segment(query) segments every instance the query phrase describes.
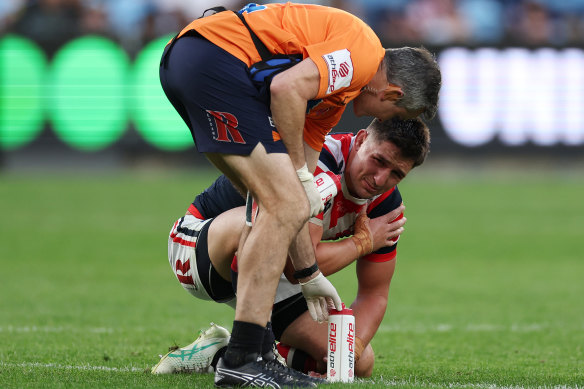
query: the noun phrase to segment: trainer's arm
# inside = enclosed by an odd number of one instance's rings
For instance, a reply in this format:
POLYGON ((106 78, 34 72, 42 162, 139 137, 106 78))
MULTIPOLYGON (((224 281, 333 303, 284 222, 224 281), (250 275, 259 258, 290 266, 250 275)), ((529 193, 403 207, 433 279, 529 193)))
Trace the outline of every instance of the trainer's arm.
POLYGON ((355 315, 356 329, 356 335, 362 342, 365 348, 375 334, 384 316, 387 307, 388 295, 390 284, 395 268, 396 258, 386 262, 371 262, 364 260, 357 261, 358 292, 355 300, 351 306, 355 315))
POLYGON ((309 230, 315 250, 318 265, 322 273, 326 276, 333 274, 349 265, 358 258, 357 248, 350 238, 336 241, 321 241, 323 230, 322 226, 309 222, 309 230))
POLYGON ((307 162, 304 150, 303 133, 306 111, 307 101, 314 98, 318 92, 320 77, 317 66, 311 59, 307 58, 298 64, 275 76, 270 86, 271 98, 271 110, 273 120, 295 168, 299 169, 307 162))

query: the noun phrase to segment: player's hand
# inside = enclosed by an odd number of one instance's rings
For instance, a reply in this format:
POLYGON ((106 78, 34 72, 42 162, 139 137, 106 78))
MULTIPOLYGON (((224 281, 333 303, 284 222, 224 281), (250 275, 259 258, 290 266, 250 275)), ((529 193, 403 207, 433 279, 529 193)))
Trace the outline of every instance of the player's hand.
POLYGON ((373 238, 373 252, 383 247, 387 247, 395 245, 397 238, 404 232, 404 227, 403 227, 407 220, 403 215, 403 211, 405 210, 405 206, 403 204, 388 214, 375 218, 369 220, 369 225, 373 238))
POLYGON ((355 362, 357 362, 360 358, 364 349, 365 349, 366 345, 359 337, 355 337, 354 348, 354 354, 355 362))
POLYGON ((309 312, 313 320, 320 322, 328 321, 328 315, 329 305, 335 307, 338 311, 342 310, 342 302, 335 288, 323 274, 319 272, 317 276, 305 282, 299 282, 303 294, 307 302, 309 312))
POLYGON ((313 371, 309 371, 307 374, 308 376, 316 378, 326 379, 327 377, 327 373, 320 373, 313 371))
POLYGON ((304 166, 296 171, 299 179, 303 186, 309 201, 310 207, 310 216, 312 217, 316 216, 323 211, 324 207, 322 200, 321 195, 316 185, 313 180, 314 179, 313 174, 309 172, 307 165, 305 164, 304 166))

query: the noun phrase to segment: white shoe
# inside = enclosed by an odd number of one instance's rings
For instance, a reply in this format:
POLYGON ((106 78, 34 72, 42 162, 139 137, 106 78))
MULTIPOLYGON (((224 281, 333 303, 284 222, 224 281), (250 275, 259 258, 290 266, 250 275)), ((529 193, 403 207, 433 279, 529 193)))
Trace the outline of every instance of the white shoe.
POLYGON ((152 374, 191 373, 211 373, 214 371, 211 363, 217 351, 226 346, 227 346, 230 336, 229 331, 223 327, 211 323, 210 328, 200 333, 196 340, 188 346, 174 350, 161 357, 161 359, 151 370, 152 374))

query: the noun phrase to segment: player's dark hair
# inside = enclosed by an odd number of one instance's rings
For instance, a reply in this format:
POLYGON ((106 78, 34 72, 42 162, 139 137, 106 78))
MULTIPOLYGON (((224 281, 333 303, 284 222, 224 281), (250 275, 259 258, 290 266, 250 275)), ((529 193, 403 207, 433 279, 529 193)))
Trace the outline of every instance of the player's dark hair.
POLYGON ((377 142, 389 141, 400 149, 402 158, 414 161, 413 167, 421 165, 429 152, 430 146, 430 133, 429 129, 423 121, 418 118, 405 120, 397 118, 382 121, 375 119, 367 126, 367 131, 373 136, 373 140, 377 142))
POLYGON ((427 49, 423 48, 401 47, 403 48, 386 49, 383 63, 384 63, 387 81, 400 87, 405 95, 395 104, 411 111, 423 109, 423 117, 428 120, 432 119, 435 115, 437 111, 439 92, 441 85, 441 72, 435 58, 427 49))

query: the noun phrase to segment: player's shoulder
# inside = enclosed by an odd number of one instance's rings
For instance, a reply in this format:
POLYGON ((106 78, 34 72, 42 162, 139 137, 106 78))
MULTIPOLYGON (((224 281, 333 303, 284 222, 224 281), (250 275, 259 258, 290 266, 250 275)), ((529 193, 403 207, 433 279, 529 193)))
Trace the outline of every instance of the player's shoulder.
POLYGON ((341 174, 344 172, 351 147, 352 147, 354 135, 351 133, 338 133, 325 136, 325 141, 319 157, 318 165, 323 171, 328 170, 333 172, 336 174, 341 174))
POLYGON ((224 175, 220 175, 205 191, 205 192, 213 190, 229 192, 234 191, 236 191, 235 188, 229 179, 224 175))
POLYGON ((338 156, 342 155, 343 157, 347 158, 355 136, 353 133, 350 133, 340 133, 330 134, 325 137, 325 141, 323 147, 323 151, 338 156))
POLYGON ((373 218, 377 217, 382 216, 391 212, 400 206, 403 201, 401 194, 397 186, 394 187, 380 195, 377 196, 370 200, 370 202, 367 208, 367 213, 369 218, 373 218))

